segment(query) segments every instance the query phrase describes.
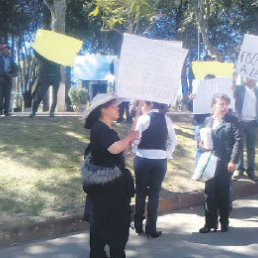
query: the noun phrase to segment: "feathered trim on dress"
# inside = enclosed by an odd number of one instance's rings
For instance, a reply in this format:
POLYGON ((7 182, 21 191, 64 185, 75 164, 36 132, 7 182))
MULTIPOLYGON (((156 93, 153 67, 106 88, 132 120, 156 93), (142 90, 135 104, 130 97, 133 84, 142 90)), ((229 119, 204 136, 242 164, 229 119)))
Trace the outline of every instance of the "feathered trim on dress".
POLYGON ((111 168, 95 165, 90 162, 91 156, 89 153, 85 158, 84 162, 82 164, 81 169, 81 173, 83 188, 87 186, 99 184, 105 184, 110 182, 121 176, 122 173, 118 167, 111 168))

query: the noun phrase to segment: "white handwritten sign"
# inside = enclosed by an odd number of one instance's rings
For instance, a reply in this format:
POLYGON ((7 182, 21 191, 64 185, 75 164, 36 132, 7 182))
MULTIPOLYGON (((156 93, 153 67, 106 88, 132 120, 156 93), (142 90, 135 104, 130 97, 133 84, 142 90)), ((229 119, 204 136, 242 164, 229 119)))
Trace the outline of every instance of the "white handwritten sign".
POLYGON ((258 80, 258 36, 250 35, 245 35, 244 38, 240 53, 236 64, 236 71, 241 75, 246 76, 252 79, 257 80, 258 80))
POLYGON ((211 105, 212 101, 212 98, 214 94, 225 94, 230 98, 231 102, 229 107, 233 110, 234 110, 233 92, 232 87, 232 78, 226 78, 218 77, 220 78, 208 79, 197 79, 193 81, 193 91, 196 95, 196 96, 193 101, 193 113, 196 114, 204 114, 211 113, 212 111, 211 105))
POLYGON ((187 50, 182 48, 178 42, 159 40, 153 40, 129 34, 124 34, 123 44, 122 46, 118 71, 118 75, 116 89, 116 94, 121 97, 146 100, 169 104, 174 104, 178 96, 178 87, 180 86, 181 72, 185 57, 187 53, 187 50))

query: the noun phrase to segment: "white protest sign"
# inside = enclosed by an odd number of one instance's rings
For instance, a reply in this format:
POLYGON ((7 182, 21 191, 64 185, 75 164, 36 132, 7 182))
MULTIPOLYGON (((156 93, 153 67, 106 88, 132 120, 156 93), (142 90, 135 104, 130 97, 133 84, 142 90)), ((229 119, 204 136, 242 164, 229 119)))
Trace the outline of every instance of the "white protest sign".
POLYGON ((246 76, 252 79, 257 80, 258 80, 258 36, 250 35, 245 35, 244 38, 241 48, 241 49, 236 65, 236 71, 241 75, 246 76))
POLYGON ((74 76, 79 79, 84 80, 109 80, 113 78, 114 77, 111 73, 110 67, 112 62, 116 60, 118 56, 109 55, 91 54, 87 54, 83 56, 77 56, 75 60, 74 69, 74 76))
POLYGON ((233 110, 234 110, 234 106, 232 84, 232 78, 227 78, 217 77, 219 78, 209 79, 197 79, 193 81, 193 91, 196 95, 196 96, 193 101, 193 113, 196 114, 204 114, 211 113, 212 111, 211 106, 213 94, 225 94, 230 98, 231 102, 229 107, 233 110))
POLYGON ((181 48, 178 42, 159 40, 153 40, 129 34, 124 34, 124 37, 121 51, 119 65, 117 82, 116 87, 116 94, 121 97, 135 99, 139 99, 159 102, 169 104, 174 104, 178 95, 178 89, 181 78, 181 70, 188 50, 181 48))

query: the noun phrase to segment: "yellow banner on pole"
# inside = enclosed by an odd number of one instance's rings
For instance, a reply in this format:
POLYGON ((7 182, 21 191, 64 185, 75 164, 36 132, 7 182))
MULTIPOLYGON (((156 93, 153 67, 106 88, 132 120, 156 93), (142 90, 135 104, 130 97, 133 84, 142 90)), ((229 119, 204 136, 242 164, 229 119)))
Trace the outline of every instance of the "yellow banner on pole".
POLYGON ((195 78, 198 79, 204 78, 206 75, 211 74, 216 76, 217 77, 232 77, 234 71, 235 71, 233 63, 226 63, 210 61, 205 61, 201 62, 197 61, 193 61, 195 62, 192 62, 192 68, 195 78))
POLYGON ((39 29, 36 33, 34 42, 32 46, 38 53, 47 59, 56 63, 67 66, 73 66, 74 64, 75 58, 77 54, 81 48, 83 43, 82 41, 66 35, 47 30, 39 29))

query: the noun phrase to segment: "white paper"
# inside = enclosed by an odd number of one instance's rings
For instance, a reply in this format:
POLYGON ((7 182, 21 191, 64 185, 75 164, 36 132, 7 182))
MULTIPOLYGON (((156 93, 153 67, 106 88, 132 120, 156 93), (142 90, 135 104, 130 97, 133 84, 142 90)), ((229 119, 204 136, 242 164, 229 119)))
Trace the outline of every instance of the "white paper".
POLYGON ((212 133, 212 129, 210 128, 201 128, 200 131, 200 136, 201 140, 203 143, 203 147, 207 150, 212 150, 213 148, 212 133))
POLYGON ((206 79, 201 79, 193 80, 193 91, 196 95, 196 96, 193 101, 193 113, 196 114, 204 114, 211 113, 212 111, 211 104, 213 95, 218 93, 221 94, 225 94, 230 98, 231 102, 229 106, 233 111, 234 109, 234 102, 232 84, 232 78, 224 78, 220 77, 222 78, 206 79))
POLYGON ((244 38, 241 48, 241 49, 236 65, 236 70, 240 75, 249 77, 250 78, 256 80, 258 80, 258 36, 250 35, 245 35, 244 38))
POLYGON ((174 104, 178 96, 178 89, 181 78, 181 72, 187 52, 187 50, 181 48, 178 42, 159 40, 153 40, 129 34, 124 34, 124 38, 122 47, 120 57, 116 90, 116 95, 127 98, 154 101, 169 104, 174 104))

